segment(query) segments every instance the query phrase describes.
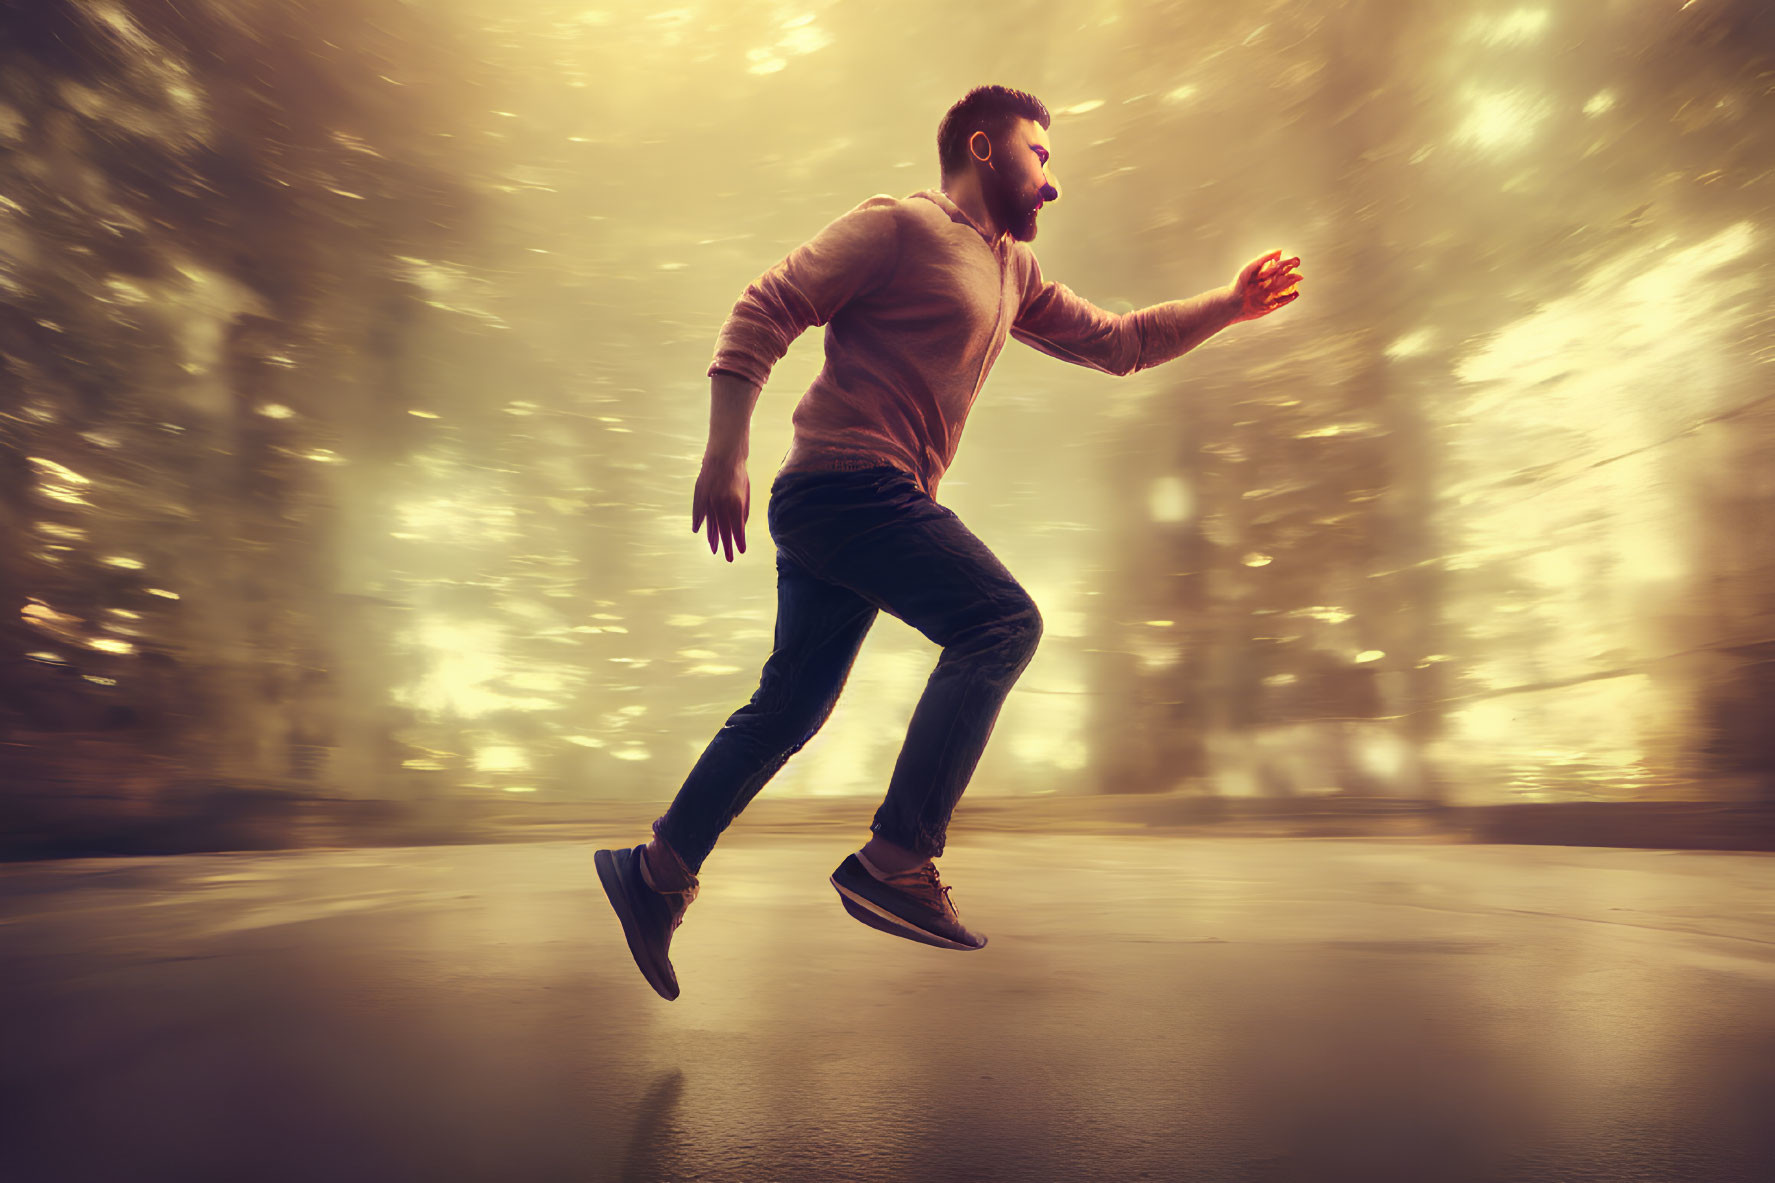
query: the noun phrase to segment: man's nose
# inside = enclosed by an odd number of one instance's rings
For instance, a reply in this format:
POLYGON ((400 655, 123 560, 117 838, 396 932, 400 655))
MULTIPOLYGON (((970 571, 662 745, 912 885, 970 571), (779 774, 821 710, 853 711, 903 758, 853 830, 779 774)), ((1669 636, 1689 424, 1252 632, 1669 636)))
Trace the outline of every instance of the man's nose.
POLYGON ((1039 194, 1039 199, 1044 203, 1050 203, 1059 199, 1059 189, 1051 182, 1044 184, 1039 194))

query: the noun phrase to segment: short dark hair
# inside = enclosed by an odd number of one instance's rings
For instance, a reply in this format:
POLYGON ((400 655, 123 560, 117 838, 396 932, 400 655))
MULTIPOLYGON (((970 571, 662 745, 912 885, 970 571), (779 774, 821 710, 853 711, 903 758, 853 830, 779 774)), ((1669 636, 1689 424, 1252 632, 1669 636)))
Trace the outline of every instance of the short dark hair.
POLYGON ((942 174, 945 178, 961 174, 970 157, 968 142, 974 132, 985 131, 996 147, 1014 122, 1021 118, 1032 119, 1044 129, 1050 128, 1051 117, 1045 105, 1032 94, 998 85, 987 85, 974 88, 948 110, 940 123, 937 137, 942 174))

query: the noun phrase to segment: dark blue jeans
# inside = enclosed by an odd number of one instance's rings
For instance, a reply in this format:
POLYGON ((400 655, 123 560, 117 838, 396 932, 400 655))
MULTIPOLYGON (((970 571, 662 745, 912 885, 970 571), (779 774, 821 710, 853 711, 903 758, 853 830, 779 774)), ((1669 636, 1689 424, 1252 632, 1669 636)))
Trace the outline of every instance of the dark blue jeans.
POLYGON ((876 835, 932 858, 943 853, 948 821, 982 754, 1006 695, 1034 655, 1043 628, 1040 615, 1029 594, 953 512, 933 501, 904 471, 887 466, 837 472, 779 474, 770 491, 767 525, 776 544, 779 602, 773 649, 752 699, 730 716, 707 747, 657 826, 662 839, 696 872, 723 831, 781 767, 817 733, 835 706, 865 636, 881 610, 913 626, 943 649, 910 723, 886 796, 869 827, 876 835))

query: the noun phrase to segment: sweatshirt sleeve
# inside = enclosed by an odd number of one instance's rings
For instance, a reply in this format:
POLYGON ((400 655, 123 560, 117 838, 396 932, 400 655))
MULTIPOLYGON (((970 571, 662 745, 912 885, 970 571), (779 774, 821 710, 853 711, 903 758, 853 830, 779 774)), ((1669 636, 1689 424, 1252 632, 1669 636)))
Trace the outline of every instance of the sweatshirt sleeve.
POLYGON ((1188 299, 1169 301, 1124 314, 1111 313, 1080 297, 1065 285, 1043 280, 1034 252, 1027 252, 1023 298, 1011 329, 1011 336, 1050 356, 1119 376, 1150 368, 1182 355, 1232 322, 1231 291, 1215 290, 1188 299))
POLYGON ((899 260, 898 198, 878 194, 843 214, 748 285, 720 329, 708 375, 724 370, 764 386, 774 365, 786 354, 792 342, 809 327, 827 324, 847 303, 882 290, 891 282, 899 260))

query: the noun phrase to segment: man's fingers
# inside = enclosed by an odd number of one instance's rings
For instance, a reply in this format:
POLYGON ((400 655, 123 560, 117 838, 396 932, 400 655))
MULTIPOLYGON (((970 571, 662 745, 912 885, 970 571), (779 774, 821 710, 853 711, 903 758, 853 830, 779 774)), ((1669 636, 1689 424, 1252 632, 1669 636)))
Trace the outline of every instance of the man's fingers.
POLYGON ((750 491, 748 487, 741 495, 726 497, 711 494, 693 499, 693 532, 701 529, 705 532, 711 554, 718 555, 725 553, 728 562, 733 562, 736 545, 738 554, 744 554, 746 550, 744 525, 749 515, 750 491))
POLYGON ((1277 261, 1282 251, 1276 250, 1256 261, 1253 277, 1262 280, 1273 279, 1277 274, 1284 273, 1293 267, 1298 265, 1300 261, 1299 257, 1294 257, 1285 261, 1277 261))
POLYGON ((712 556, 725 554, 727 561, 733 562, 735 542, 741 554, 745 551, 743 521, 738 507, 732 505, 724 506, 717 500, 712 500, 707 512, 706 535, 712 556))

